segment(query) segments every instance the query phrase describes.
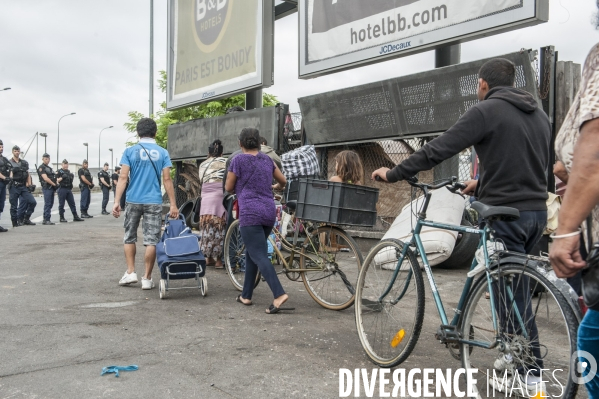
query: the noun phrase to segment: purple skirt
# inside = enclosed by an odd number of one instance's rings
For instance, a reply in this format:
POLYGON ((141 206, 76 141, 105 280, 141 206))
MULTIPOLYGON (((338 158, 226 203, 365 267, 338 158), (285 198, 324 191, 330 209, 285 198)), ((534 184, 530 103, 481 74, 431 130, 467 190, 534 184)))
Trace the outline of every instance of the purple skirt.
POLYGON ((205 183, 202 185, 201 198, 202 196, 201 202, 200 215, 213 215, 221 218, 225 216, 226 211, 222 204, 223 200, 222 182, 214 182, 210 183, 205 183))

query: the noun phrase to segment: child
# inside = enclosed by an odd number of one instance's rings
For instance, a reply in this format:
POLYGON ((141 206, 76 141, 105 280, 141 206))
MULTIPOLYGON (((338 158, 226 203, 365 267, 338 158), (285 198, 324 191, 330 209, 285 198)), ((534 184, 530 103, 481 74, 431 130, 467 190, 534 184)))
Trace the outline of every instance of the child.
MULTIPOLYGON (((330 178, 329 181, 334 182, 359 185, 362 185, 363 181, 364 171, 362 163, 357 153, 349 150, 346 150, 339 153, 335 158, 335 171, 336 175, 330 178)), ((326 235, 324 233, 320 235, 320 240, 324 250, 328 252, 349 251, 349 246, 338 243, 336 235, 331 235, 327 243, 326 235)))
POLYGON ((335 158, 335 171, 336 175, 330 178, 329 181, 343 183, 359 185, 363 185, 364 168, 358 154, 353 151, 346 150, 339 153, 335 158))

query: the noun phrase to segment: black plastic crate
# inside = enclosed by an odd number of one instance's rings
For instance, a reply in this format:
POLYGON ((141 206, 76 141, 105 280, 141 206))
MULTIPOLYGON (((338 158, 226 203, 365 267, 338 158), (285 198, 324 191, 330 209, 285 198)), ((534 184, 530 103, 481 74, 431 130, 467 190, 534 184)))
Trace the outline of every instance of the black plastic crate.
POLYGON ((292 180, 288 181, 285 194, 285 198, 286 202, 292 201, 296 201, 298 199, 299 191, 299 180, 295 179, 296 180, 292 180))
POLYGON ((339 183, 323 180, 300 178, 299 183, 299 189, 296 216, 301 219, 341 225, 372 226, 376 224, 377 211, 376 206, 379 195, 379 189, 364 186, 339 183))

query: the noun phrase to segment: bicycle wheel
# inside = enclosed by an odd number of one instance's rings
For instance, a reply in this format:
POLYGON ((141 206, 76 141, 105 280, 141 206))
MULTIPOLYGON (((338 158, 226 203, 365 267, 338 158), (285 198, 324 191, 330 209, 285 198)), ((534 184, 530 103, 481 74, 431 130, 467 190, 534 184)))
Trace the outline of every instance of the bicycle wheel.
MULTIPOLYGON (((490 293, 485 275, 476 282, 467 300, 461 324, 461 331, 469 331, 469 339, 484 344, 498 343, 495 348, 487 349, 466 344, 461 344, 461 355, 464 369, 478 369, 477 380, 477 389, 484 396, 487 391, 505 392, 505 383, 518 387, 519 383, 515 379, 519 377, 527 378, 526 373, 538 374, 537 370, 546 369, 541 376, 545 382, 543 392, 539 397, 570 398, 575 396, 577 386, 572 379, 573 355, 576 349, 578 321, 570 305, 558 288, 533 266, 525 266, 518 264, 506 264, 494 269, 491 274, 495 309, 491 308, 490 293), (493 314, 497 317, 499 331, 495 333, 492 320, 493 314)), ((536 393, 537 386, 531 381, 529 386, 522 384, 523 388, 528 390, 531 397, 536 393)))
POLYGON ((397 366, 407 358, 416 345, 422 326, 425 307, 425 298, 423 278, 420 266, 413 252, 409 249, 400 266, 401 254, 405 244, 397 239, 385 239, 373 247, 364 261, 357 283, 355 310, 355 318, 358 334, 363 348, 371 361, 381 367, 387 368, 397 366), (398 265, 399 270, 394 281, 393 276, 398 265))
MULTIPOLYGON (((236 289, 242 292, 245 275, 245 246, 242 239, 239 227, 239 220, 235 220, 230 226, 225 236, 224 245, 225 268, 230 279, 236 289)), ((254 288, 259 284, 261 275, 258 271, 254 288)))
POLYGON ((355 286, 362 262, 362 254, 354 240, 341 229, 331 226, 323 226, 314 230, 303 244, 300 256, 300 268, 305 269, 315 269, 308 272, 302 272, 301 276, 307 291, 316 302, 327 309, 336 310, 344 310, 353 304, 355 296, 355 286), (316 263, 305 255, 312 257, 319 262, 316 263))

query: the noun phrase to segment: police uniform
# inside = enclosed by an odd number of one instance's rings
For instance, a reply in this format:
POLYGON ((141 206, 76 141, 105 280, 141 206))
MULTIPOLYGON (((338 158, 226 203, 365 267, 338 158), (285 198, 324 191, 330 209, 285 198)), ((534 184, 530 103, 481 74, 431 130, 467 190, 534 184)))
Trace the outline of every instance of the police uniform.
MULTIPOLYGON (((44 198, 43 221, 42 225, 54 225, 54 223, 50 221, 52 208, 54 204, 54 198, 55 192, 58 187, 55 174, 53 170, 49 165, 42 163, 37 170, 44 198), (43 177, 44 174, 52 183, 48 183, 43 177)), ((50 158, 48 153, 43 154, 43 158, 50 158)))
MULTIPOLYGON (((7 187, 10 181, 10 174, 12 166, 7 158, 3 156, 0 151, 0 173, 4 178, 0 177, 0 218, 1 220, 1 215, 4 209, 5 202, 6 198, 6 193, 7 187)), ((0 226, 0 232, 5 232, 8 230, 0 226)), ((0 146, 4 146, 2 140, 0 140, 0 146)))
MULTIPOLYGON (((111 177, 107 171, 101 170, 98 175, 99 184, 102 190, 103 195, 102 204, 102 215, 107 215, 111 214, 106 211, 106 207, 109 201, 109 195, 111 187, 111 183, 110 181, 111 177), (102 183, 105 182, 108 186, 102 183)), ((103 165, 107 166, 108 164, 103 165)))
MULTIPOLYGON (((66 223, 67 221, 64 216, 65 211, 64 206, 66 201, 73 215, 73 221, 84 221, 77 213, 74 197, 72 191, 74 178, 74 174, 68 169, 59 169, 56 174, 59 186, 58 191, 60 223, 66 223)), ((63 160, 63 164, 68 164, 68 160, 63 160)))
MULTIPOLYGON (((90 218, 94 217, 88 214, 88 209, 90 204, 91 198, 91 190, 94 186, 93 183, 93 179, 90 172, 88 168, 83 167, 78 170, 78 174, 80 181, 81 197, 80 202, 81 218, 90 218), (82 179, 83 175, 91 185, 86 184, 82 179)), ((84 160, 83 164, 87 163, 87 160, 84 160)))
POLYGON ((113 173, 111 178, 112 180, 112 184, 113 198, 115 198, 117 185, 118 184, 119 174, 118 172, 121 168, 117 166, 115 169, 114 173, 113 173))
MULTIPOLYGON (((20 159, 15 162, 14 157, 9 160, 12 167, 12 179, 9 191, 9 199, 11 206, 10 210, 13 227, 25 225, 36 225, 30 221, 30 217, 36 207, 37 203, 28 187, 26 186, 29 178, 29 165, 27 161, 20 159), (21 206, 19 206, 19 201, 22 201, 21 206)), ((16 145, 13 150, 18 148, 16 145)), ((30 186, 34 189, 36 187, 30 186)))

